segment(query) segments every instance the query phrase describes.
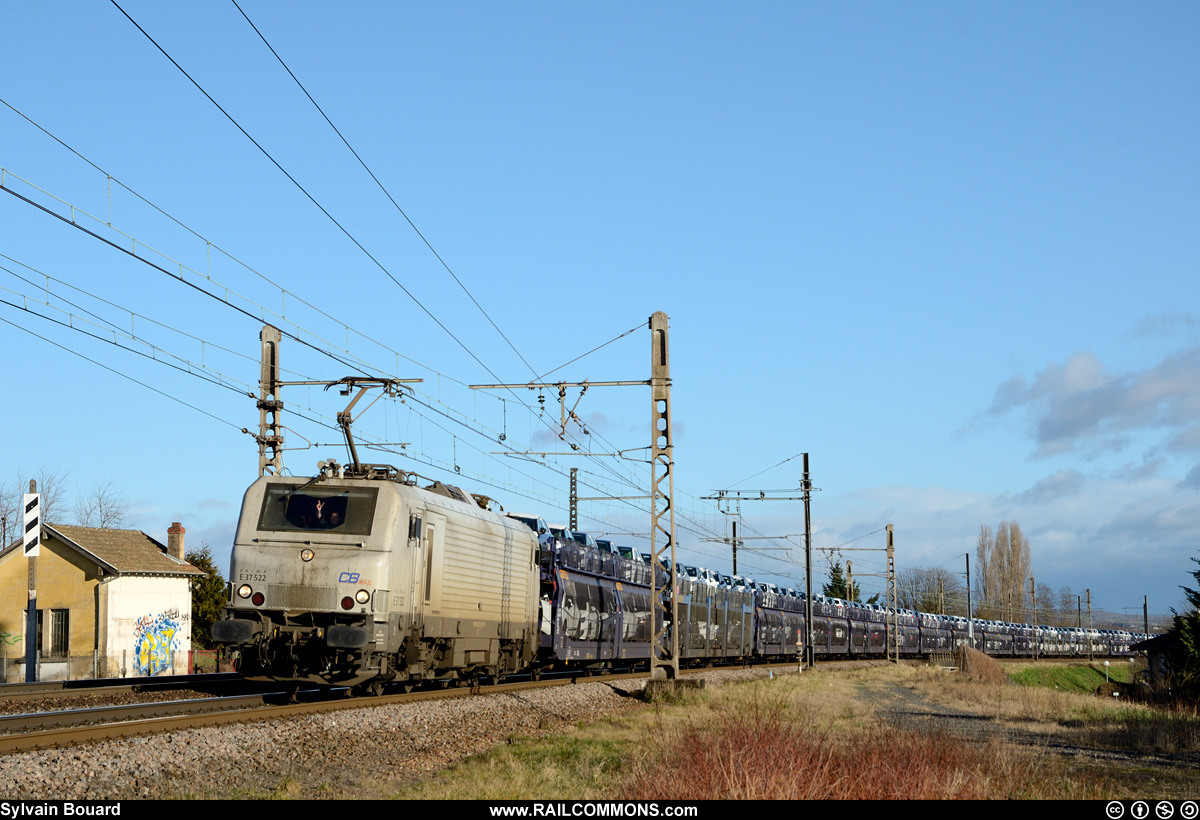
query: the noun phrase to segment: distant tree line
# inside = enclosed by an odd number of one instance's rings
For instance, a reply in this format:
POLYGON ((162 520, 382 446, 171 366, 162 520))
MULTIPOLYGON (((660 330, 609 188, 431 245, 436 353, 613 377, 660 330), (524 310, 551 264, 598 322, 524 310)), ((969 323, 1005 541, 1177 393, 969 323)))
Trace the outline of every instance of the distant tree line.
MULTIPOLYGON (((1032 574, 1031 545, 1017 521, 1001 521, 994 531, 987 525, 980 526, 972 568, 974 579, 971 591, 971 606, 974 617, 1020 623, 1073 627, 1086 623, 1086 613, 1080 616, 1080 597, 1067 585, 1055 592, 1047 584, 1037 584, 1032 599, 1030 588, 1032 574)), ((968 602, 965 566, 961 569, 919 566, 899 570, 897 574, 897 595, 900 607, 940 614, 966 616, 968 602)))

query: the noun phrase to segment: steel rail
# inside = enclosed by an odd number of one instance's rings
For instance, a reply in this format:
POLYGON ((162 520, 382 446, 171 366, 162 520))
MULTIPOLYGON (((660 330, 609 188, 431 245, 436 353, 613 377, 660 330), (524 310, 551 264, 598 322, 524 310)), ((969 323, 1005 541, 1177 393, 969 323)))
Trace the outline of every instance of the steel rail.
POLYGON ((107 722, 131 721, 155 717, 225 711, 262 706, 267 695, 224 697, 118 705, 17 714, 0 716, 0 733, 25 733, 46 728, 67 728, 91 725, 107 722))
POLYGON ((101 694, 193 688, 203 685, 228 685, 245 680, 235 673, 210 673, 204 674, 161 677, 148 677, 97 679, 78 679, 70 681, 52 681, 29 683, 0 684, 0 701, 59 696, 66 697, 101 694))
MULTIPOLYGON (((186 729, 265 721, 338 711, 450 698, 470 697, 479 694, 507 694, 529 689, 573 685, 575 677, 560 679, 497 684, 479 688, 466 686, 363 698, 352 698, 277 706, 248 707, 211 710, 203 713, 179 714, 103 723, 36 730, 19 734, 0 735, 0 754, 64 747, 88 742, 155 734, 186 729)), ((646 678, 645 672, 596 676, 587 680, 634 678, 646 678)))
MULTIPOLYGON (((577 681, 598 682, 622 680, 649 679, 646 672, 620 672, 575 670, 547 679, 492 684, 480 687, 443 682, 443 688, 368 697, 341 697, 337 699, 285 705, 261 705, 264 696, 207 699, 191 702, 204 705, 185 714, 178 713, 179 707, 190 702, 186 701, 14 716, 11 724, 0 718, 0 726, 17 726, 17 718, 37 718, 43 725, 54 727, 0 735, 0 754, 71 746, 89 742, 163 733, 187 729, 266 721, 346 710, 481 695, 507 695, 524 690, 574 685, 577 681), (124 711, 130 718, 101 723, 77 721, 71 726, 56 725, 73 713, 89 713, 93 719, 102 714, 117 716, 124 711), (137 712, 170 711, 173 707, 177 713, 138 718, 137 712), (260 705, 248 704, 253 699, 260 705)), ((758 665, 754 668, 796 667, 796 662, 758 665)), ((682 670, 685 675, 709 670, 697 668, 682 670)))

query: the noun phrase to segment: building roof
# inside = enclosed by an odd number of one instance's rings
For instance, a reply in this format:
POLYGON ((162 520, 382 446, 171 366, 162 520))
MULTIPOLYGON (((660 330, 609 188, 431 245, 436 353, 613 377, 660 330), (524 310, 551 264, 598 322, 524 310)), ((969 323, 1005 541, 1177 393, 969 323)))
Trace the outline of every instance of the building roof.
POLYGON ((1172 652, 1182 650, 1184 646, 1177 633, 1173 630, 1166 633, 1155 636, 1131 645, 1130 649, 1134 651, 1159 652, 1172 652))
MULTIPOLYGON (((187 562, 176 559, 169 555, 165 546, 140 530, 94 528, 55 524, 43 524, 43 539, 47 536, 53 537, 70 547, 94 559, 108 570, 119 574, 204 575, 204 571, 199 569, 187 562)), ((18 540, 0 555, 19 548, 22 542, 18 540)))

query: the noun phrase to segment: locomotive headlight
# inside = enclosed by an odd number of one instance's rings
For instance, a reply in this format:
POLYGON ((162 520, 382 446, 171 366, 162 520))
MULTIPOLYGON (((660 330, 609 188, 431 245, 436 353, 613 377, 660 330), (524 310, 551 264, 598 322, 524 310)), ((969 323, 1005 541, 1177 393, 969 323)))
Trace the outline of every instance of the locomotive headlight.
POLYGON ((367 590, 363 589, 357 592, 355 596, 356 601, 360 604, 366 604, 370 599, 370 594, 367 590))
POLYGON ((244 584, 238 587, 237 592, 238 596, 242 598, 248 598, 252 593, 252 589, 249 584, 244 584))
POLYGON ((315 553, 310 548, 306 548, 300 552, 300 557, 303 562, 310 562, 315 558, 315 553))

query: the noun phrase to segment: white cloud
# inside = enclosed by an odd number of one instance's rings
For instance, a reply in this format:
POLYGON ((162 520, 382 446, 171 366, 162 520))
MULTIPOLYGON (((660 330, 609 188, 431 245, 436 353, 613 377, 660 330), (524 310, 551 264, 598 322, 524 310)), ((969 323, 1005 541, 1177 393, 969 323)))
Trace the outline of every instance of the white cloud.
POLYGON ((1012 497, 1015 503, 1022 506, 1044 504, 1064 498, 1075 497, 1085 482, 1084 476, 1074 469, 1061 470, 1038 482, 1033 487, 1012 497))
POLYGON ((1105 450, 1119 450, 1128 444, 1131 432, 1150 431, 1167 433, 1177 431, 1170 444, 1179 449, 1200 450, 1200 431, 1194 421, 1200 414, 1200 346, 1167 357, 1149 369, 1122 374, 1110 374, 1095 355, 1086 351, 1073 355, 1063 364, 1050 363, 1029 382, 1021 374, 1004 381, 997 389, 989 413, 997 417, 1025 409, 1039 457, 1073 452, 1092 455, 1105 450))
MULTIPOLYGON (((1174 492, 1172 480, 1151 477, 1138 481, 1112 477, 1087 476, 1068 470, 1050 476, 1021 493, 977 493, 942 487, 880 486, 831 497, 816 496, 813 503, 814 547, 821 552, 816 563, 815 582, 825 581, 828 549, 844 544, 842 558, 853 560, 866 593, 883 589, 883 580, 868 573, 883 571, 883 552, 852 552, 845 548, 883 548, 885 535, 879 531, 886 523, 894 523, 897 567, 942 566, 961 572, 964 552, 973 555, 980 524, 995 526, 1002 520, 1018 520, 1032 544, 1033 571, 1040 584, 1092 591, 1094 607, 1117 610, 1141 604, 1141 596, 1148 593, 1152 612, 1163 613, 1180 605, 1179 584, 1188 582, 1193 566, 1189 560, 1200 547, 1200 500, 1192 493, 1174 492)), ((803 532, 803 512, 753 515, 757 531, 772 534, 803 532)), ((790 563, 761 556, 747 557, 747 562, 802 578, 803 548, 795 550, 790 563)), ((728 570, 726 565, 709 559, 706 564, 728 570)))

